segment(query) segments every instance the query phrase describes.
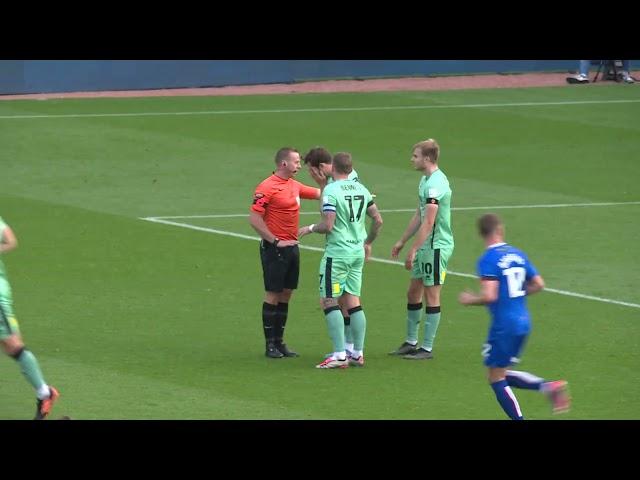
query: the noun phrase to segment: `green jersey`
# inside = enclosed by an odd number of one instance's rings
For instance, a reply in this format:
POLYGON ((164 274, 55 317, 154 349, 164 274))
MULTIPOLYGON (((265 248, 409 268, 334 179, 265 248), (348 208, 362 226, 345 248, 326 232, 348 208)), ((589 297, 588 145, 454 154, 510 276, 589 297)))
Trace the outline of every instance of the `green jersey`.
MULTIPOLYGON (((2 260, 0 260, 0 340, 4 340, 12 335, 19 334, 20 332, 18 323, 14 316, 12 304, 12 294, 11 289, 2 260)), ((4 232, 7 227, 7 225, 0 216, 0 243, 3 240, 4 232)))
POLYGON ((425 221, 426 205, 436 203, 438 207, 433 229, 431 233, 423 245, 432 249, 454 247, 454 241, 451 226, 451 218, 450 213, 452 192, 446 175, 439 169, 428 176, 423 176, 420 182, 418 190, 420 214, 421 222, 425 221))
POLYGON ((322 194, 322 212, 335 212, 336 218, 332 231, 326 235, 325 255, 329 257, 364 257, 364 242, 367 237, 365 222, 367 208, 373 204, 372 195, 364 185, 358 182, 349 180, 337 180, 326 186, 322 194))
MULTIPOLYGON (((2 242, 5 228, 7 227, 6 223, 3 220, 1 216, 0 218, 0 243, 2 242)), ((4 265, 0 257, 0 278, 5 278, 7 277, 4 265)))
MULTIPOLYGON (((359 182, 359 178, 357 173, 354 168, 352 171, 349 175, 347 179, 348 180, 359 182)), ((327 184, 333 183, 334 182, 333 177, 329 176, 327 179, 327 184)))

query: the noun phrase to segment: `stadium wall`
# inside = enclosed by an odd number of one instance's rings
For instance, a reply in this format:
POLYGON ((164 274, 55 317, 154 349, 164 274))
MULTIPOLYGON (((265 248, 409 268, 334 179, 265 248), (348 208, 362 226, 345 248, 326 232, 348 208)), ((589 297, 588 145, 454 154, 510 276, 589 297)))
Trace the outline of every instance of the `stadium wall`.
POLYGON ((325 79, 442 75, 560 71, 577 70, 579 60, 241 60, 0 60, 0 94, 56 93, 63 92, 207 87, 295 82, 325 79))

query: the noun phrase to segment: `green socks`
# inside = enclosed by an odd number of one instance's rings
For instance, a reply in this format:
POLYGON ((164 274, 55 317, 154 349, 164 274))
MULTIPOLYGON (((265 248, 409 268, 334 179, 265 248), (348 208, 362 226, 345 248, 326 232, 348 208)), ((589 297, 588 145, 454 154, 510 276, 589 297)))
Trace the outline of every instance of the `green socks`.
POLYGON ((435 307, 426 307, 426 312, 425 333, 422 348, 431 351, 433 347, 434 340, 436 335, 441 315, 441 306, 435 307))
POLYGON ((345 351, 344 320, 339 306, 333 306, 335 307, 330 307, 324 310, 330 337, 333 343, 334 348, 334 352, 341 352, 345 351))
POLYGON ((29 351, 23 348, 23 349, 13 356, 20 366, 22 373, 33 387, 38 391, 45 383, 45 382, 36 357, 29 351))
POLYGON ((348 310, 351 321, 351 330, 353 337, 354 351, 361 352, 364 348, 364 344, 366 329, 366 317, 361 305, 348 310))
POLYGON ((417 343, 418 337, 418 332, 420 324, 422 313, 422 303, 415 304, 407 304, 407 340, 413 343, 417 343))

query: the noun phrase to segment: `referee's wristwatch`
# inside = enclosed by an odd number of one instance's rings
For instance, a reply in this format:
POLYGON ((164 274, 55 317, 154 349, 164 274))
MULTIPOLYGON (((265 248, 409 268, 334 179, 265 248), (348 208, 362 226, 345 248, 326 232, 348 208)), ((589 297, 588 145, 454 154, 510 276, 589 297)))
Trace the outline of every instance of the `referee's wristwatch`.
POLYGON ((272 243, 274 247, 278 247, 277 246, 280 241, 281 240, 277 237, 275 237, 273 242, 272 243))

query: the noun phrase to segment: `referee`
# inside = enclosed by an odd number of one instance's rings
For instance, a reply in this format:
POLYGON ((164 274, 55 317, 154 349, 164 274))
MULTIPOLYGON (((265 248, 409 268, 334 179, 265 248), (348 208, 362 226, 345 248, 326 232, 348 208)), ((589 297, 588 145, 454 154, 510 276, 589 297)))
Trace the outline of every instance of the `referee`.
POLYGON ((260 245, 260 256, 262 264, 265 294, 262 310, 262 317, 266 346, 265 355, 270 358, 297 357, 297 353, 289 350, 283 340, 288 311, 288 305, 294 289, 298 287, 299 269, 299 259, 298 236, 300 199, 319 200, 321 189, 307 186, 293 179, 302 166, 299 152, 295 148, 284 147, 277 151, 275 158, 276 170, 256 187, 250 212, 249 222, 262 238, 260 245))

